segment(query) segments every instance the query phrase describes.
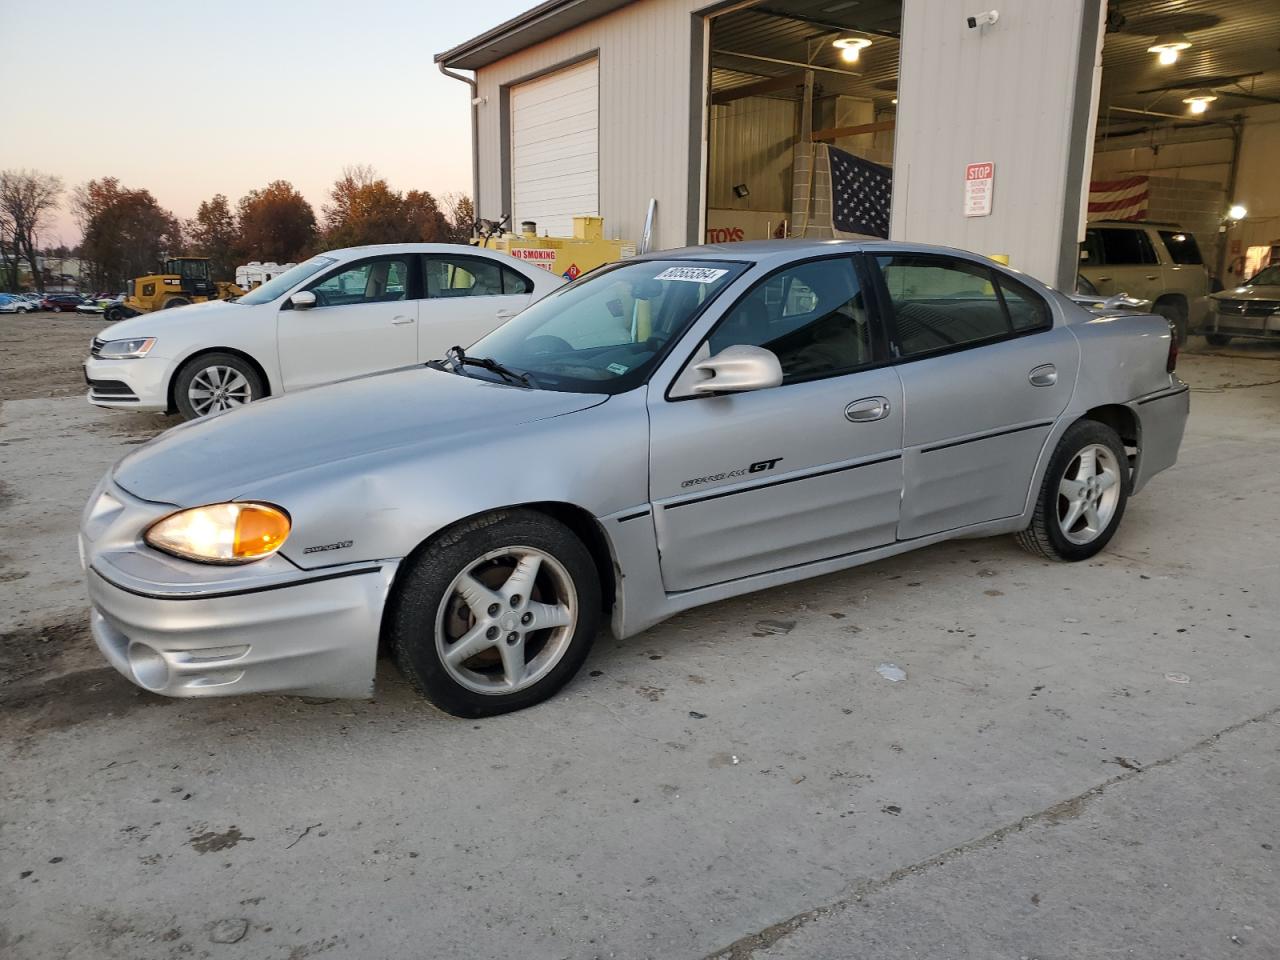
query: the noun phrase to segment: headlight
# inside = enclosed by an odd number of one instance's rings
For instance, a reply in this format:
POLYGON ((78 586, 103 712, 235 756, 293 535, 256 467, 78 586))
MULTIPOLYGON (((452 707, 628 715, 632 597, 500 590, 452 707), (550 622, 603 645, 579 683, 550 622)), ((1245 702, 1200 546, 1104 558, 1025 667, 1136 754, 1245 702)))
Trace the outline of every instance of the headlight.
POLYGON ((272 555, 282 546, 290 531, 290 517, 281 509, 268 504, 247 502, 206 505, 177 512, 153 524, 144 534, 145 542, 160 550, 183 558, 202 562, 232 564, 254 561, 272 555))
POLYGON ((145 357, 155 345, 155 338, 133 338, 135 339, 116 340, 105 342, 99 350, 99 356, 103 358, 120 359, 145 357))

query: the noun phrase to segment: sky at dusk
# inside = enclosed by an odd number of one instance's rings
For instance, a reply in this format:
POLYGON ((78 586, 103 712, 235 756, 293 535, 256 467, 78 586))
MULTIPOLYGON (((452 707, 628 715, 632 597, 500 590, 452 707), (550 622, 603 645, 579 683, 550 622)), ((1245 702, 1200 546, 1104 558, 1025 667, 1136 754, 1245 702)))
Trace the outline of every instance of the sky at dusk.
MULTIPOLYGON (((308 2, 221 0, 206 3, 142 0, 64 0, 51 6, 30 0, 0 0, 0 30, 6 41, 0 57, 0 89, 7 91, 0 135, 0 169, 31 168, 60 176, 68 189, 96 177, 115 176, 127 187, 149 189, 161 204, 183 219, 193 216, 200 201, 224 192, 233 205, 244 193, 279 178, 291 181, 320 213, 330 186, 345 165, 370 164, 397 189, 426 189, 435 194, 470 190, 469 87, 439 74, 433 56, 535 5, 536 0, 483 0, 471 3, 441 0, 312 0, 308 2)), ((41 242, 75 244, 80 233, 65 205, 41 242)))

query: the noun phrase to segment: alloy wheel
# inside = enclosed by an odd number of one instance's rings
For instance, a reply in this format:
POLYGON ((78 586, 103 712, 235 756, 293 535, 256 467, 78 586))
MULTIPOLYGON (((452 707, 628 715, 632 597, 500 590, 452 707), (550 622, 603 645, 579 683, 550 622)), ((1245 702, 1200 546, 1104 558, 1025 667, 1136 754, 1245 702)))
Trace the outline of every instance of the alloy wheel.
POLYGON ((251 385, 241 372, 232 367, 223 365, 213 365, 201 370, 193 377, 187 392, 192 407, 199 417, 228 410, 250 403, 253 399, 251 385))
POLYGON ((454 681, 471 691, 492 695, 510 694, 536 684, 558 664, 568 649, 578 621, 577 589, 564 566, 551 554, 529 546, 511 546, 488 552, 467 566, 454 578, 440 602, 434 626, 436 648, 441 663, 454 681))
POLYGON ((1077 453, 1069 464, 1059 485, 1057 504, 1057 516, 1060 529, 1069 542, 1079 545, 1089 544, 1106 531, 1115 515, 1120 499, 1122 474, 1120 465, 1113 451, 1103 444, 1089 444, 1077 453))

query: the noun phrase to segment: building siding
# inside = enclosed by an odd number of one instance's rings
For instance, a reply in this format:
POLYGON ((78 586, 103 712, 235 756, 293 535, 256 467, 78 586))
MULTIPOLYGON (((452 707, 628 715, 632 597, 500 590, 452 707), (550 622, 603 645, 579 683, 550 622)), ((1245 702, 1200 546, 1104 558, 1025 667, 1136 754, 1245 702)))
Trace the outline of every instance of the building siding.
POLYGON ((478 96, 483 100, 477 111, 480 164, 480 216, 493 219, 506 215, 509 153, 503 146, 505 89, 519 81, 594 53, 599 58, 599 214, 605 218, 606 236, 639 241, 650 196, 659 199, 653 246, 659 248, 679 247, 687 242, 690 192, 689 145, 691 64, 694 58, 691 12, 707 5, 707 0, 647 0, 627 6, 477 71, 478 96))
POLYGON ((1008 254, 1014 267, 1053 284, 1061 268, 1063 231, 1078 225, 1078 209, 1067 210, 1069 178, 1086 179, 1086 169, 1069 170, 1075 109, 1089 109, 1089 103, 1077 104, 1077 66, 1084 43, 1096 48, 1096 35, 1084 36, 1085 7, 1100 0, 1032 0, 1001 7, 997 25, 968 29, 964 19, 979 9, 969 0, 917 0, 905 3, 891 236, 896 239, 941 243, 988 254, 1008 254), (992 215, 966 218, 963 214, 965 164, 979 162, 995 163, 992 215))

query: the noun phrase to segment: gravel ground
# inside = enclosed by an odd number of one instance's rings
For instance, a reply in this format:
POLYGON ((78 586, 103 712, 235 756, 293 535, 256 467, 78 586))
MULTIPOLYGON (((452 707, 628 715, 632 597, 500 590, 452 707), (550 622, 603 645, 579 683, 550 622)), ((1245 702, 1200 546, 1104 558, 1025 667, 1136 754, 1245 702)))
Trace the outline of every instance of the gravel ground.
POLYGON ((1280 954, 1280 824, 1274 801, 1280 766, 1280 550, 1280 350, 1255 346, 1185 355, 1180 371, 1194 385, 1193 412, 1180 461, 1133 500, 1113 544, 1091 563, 1063 567, 1027 557, 1006 538, 945 544, 851 571, 693 610, 623 643, 602 637, 579 678, 549 704, 483 723, 446 718, 416 698, 387 663, 370 702, 271 697, 176 702, 141 693, 105 666, 89 640, 75 539, 78 514, 95 481, 117 457, 170 423, 162 417, 95 409, 75 395, 91 320, 0 317, 6 354, 0 445, 0 954, 7 958, 531 958, 984 958, 1179 957, 1271 960, 1280 954), (902 683, 885 681, 875 668, 890 661, 907 673, 902 683))
POLYGON ((0 379, 0 401, 44 397, 62 397, 82 394, 86 388, 80 364, 88 355, 90 341, 106 324, 97 316, 71 314, 36 313, 26 315, 0 314, 0 349, 5 357, 4 371, 0 379))

